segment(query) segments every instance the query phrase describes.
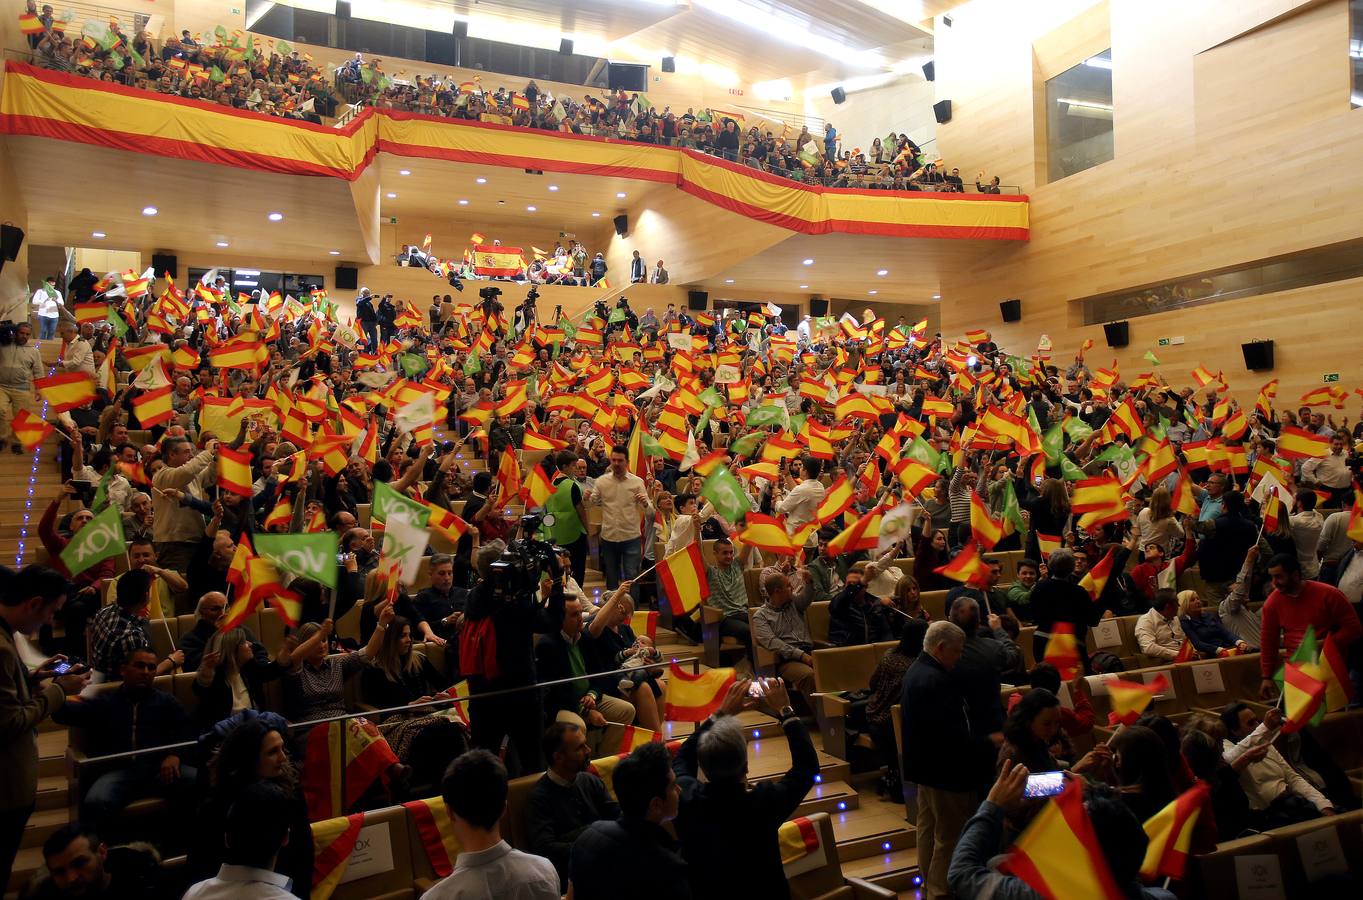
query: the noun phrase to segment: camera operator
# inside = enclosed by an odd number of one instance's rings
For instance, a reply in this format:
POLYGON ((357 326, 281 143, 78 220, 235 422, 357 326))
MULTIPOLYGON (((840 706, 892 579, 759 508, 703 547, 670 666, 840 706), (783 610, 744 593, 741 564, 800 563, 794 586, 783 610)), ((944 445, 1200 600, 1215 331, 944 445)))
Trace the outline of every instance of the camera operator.
MULTIPOLYGON (((524 537, 509 545, 497 540, 480 547, 475 562, 478 580, 471 592, 460 637, 460 668, 468 678, 472 696, 469 713, 474 745, 504 754, 509 771, 517 774, 540 771, 541 702, 540 691, 525 690, 480 701, 477 694, 527 686, 537 683, 533 635, 559 632, 563 620, 564 600, 560 567, 548 544, 524 537), (541 571, 549 571, 549 577, 537 582, 541 571)), ((522 535, 533 535, 539 524, 533 517, 522 523, 522 535)))
POLYGON ((12 433, 11 422, 19 410, 24 409, 36 414, 39 408, 35 395, 34 380, 43 376, 43 366, 36 346, 30 343, 32 328, 28 322, 15 323, 0 323, 0 452, 6 442, 12 442, 11 449, 14 454, 22 454, 25 450, 12 433))
POLYGON ((528 330, 531 325, 537 322, 537 310, 536 301, 539 296, 537 288, 532 285, 526 297, 515 313, 514 322, 515 333, 519 335, 528 330))

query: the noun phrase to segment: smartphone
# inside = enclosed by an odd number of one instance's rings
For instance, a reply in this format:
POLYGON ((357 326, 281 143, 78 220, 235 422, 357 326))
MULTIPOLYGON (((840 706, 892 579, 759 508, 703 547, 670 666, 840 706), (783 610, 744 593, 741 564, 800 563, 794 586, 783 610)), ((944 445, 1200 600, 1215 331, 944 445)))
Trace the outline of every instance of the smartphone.
POLYGON ((67 674, 75 665, 69 661, 60 661, 52 666, 51 671, 58 676, 67 674))
POLYGON ((765 698, 767 694, 767 688, 764 680, 760 678, 753 680, 748 689, 750 697, 757 699, 765 698))
POLYGON ((1052 797, 1061 793, 1064 788, 1064 773, 1060 771, 1053 771, 1029 774, 1022 797, 1031 799, 1052 797))

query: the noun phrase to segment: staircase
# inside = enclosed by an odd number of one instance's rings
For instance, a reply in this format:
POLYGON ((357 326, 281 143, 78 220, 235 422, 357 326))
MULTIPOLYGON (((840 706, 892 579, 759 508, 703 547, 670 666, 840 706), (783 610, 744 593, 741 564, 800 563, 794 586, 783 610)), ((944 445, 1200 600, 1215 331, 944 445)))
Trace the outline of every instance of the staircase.
MULTIPOLYGON (((34 454, 14 455, 8 449, 0 450, 0 565, 16 566, 33 561, 41 545, 36 535, 36 525, 48 502, 61 492, 60 470, 57 461, 57 445, 61 438, 54 434, 45 441, 34 454)), ((40 343, 39 348, 44 364, 49 367, 54 365, 61 346, 58 339, 40 343)))

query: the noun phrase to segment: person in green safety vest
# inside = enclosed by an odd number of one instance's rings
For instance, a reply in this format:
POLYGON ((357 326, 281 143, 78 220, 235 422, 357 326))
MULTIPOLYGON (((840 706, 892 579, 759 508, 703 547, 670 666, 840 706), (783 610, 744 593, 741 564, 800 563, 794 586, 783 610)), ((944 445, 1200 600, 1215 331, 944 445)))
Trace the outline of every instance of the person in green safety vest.
POLYGON ((570 556, 573 577, 580 585, 584 579, 588 547, 583 488, 570 474, 579 459, 572 451, 564 450, 554 458, 558 470, 553 482, 554 492, 545 503, 546 523, 543 528, 545 538, 555 544, 566 549, 570 556))

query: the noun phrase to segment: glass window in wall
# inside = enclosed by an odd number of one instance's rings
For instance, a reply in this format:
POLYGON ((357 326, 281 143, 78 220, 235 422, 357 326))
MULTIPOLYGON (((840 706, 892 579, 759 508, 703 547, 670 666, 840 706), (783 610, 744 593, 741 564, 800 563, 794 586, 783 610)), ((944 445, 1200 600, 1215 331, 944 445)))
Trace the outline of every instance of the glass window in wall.
POLYGON ((1056 181, 1114 158, 1113 126, 1112 56, 1109 48, 1049 80, 1046 85, 1047 125, 1047 146, 1050 182, 1056 181))

